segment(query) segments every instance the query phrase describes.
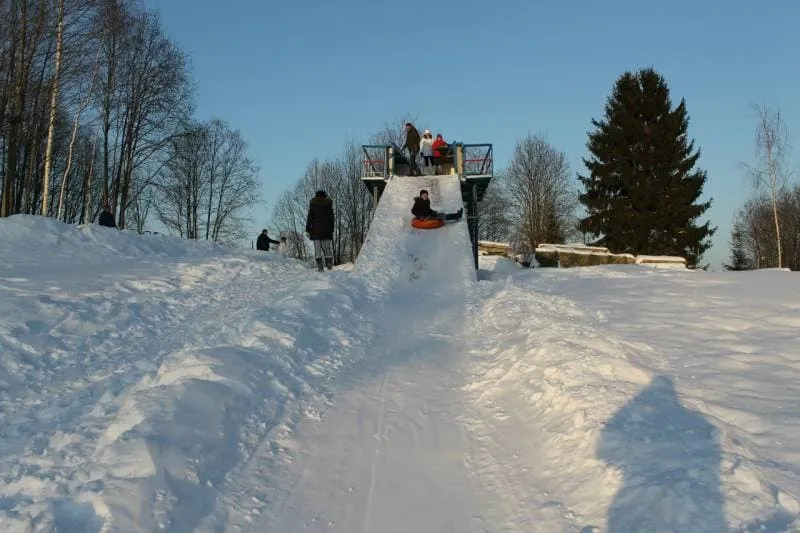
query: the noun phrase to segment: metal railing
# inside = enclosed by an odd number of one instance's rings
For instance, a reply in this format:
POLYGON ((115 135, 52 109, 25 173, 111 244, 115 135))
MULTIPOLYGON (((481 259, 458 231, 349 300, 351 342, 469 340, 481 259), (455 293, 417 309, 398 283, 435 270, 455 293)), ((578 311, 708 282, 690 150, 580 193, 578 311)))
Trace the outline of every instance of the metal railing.
POLYGON ((387 178, 389 173, 388 163, 389 147, 385 145, 362 145, 363 152, 362 167, 362 178, 387 178))
MULTIPOLYGON (((453 143, 450 150, 455 160, 450 164, 455 167, 457 173, 464 177, 493 177, 493 145, 488 143, 480 144, 473 144, 453 143)), ((403 171, 395 167, 408 165, 407 157, 398 147, 391 145, 362 145, 363 154, 362 163, 362 179, 385 179, 396 170, 403 171)))
POLYGON ((493 149, 492 144, 486 143, 484 144, 462 144, 463 148, 461 153, 463 158, 460 166, 463 177, 489 176, 493 176, 493 149))

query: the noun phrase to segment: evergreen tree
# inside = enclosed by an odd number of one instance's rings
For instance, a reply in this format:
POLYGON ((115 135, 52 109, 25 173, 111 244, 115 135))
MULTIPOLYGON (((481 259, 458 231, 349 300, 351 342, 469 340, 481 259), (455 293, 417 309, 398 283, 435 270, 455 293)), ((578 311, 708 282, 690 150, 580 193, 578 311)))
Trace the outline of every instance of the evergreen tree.
POLYGON ((752 270, 752 263, 746 251, 743 231, 739 228, 735 226, 732 232, 731 247, 731 263, 723 265, 726 270, 735 271, 752 270))
POLYGON ((684 100, 673 110, 667 85, 662 76, 652 69, 642 69, 636 73, 626 72, 618 79, 605 107, 605 120, 592 120, 595 131, 589 134, 588 148, 592 157, 582 159, 589 172, 588 176, 578 176, 586 190, 579 198, 589 215, 580 222, 582 231, 597 238, 594 243, 608 247, 611 251, 623 253, 684 256, 690 266, 695 266, 702 255, 711 245, 709 238, 717 231, 707 222, 699 227, 695 221, 711 206, 711 201, 699 204, 695 203, 702 193, 706 177, 705 171, 693 169, 701 153, 694 150, 694 142, 687 139, 688 117, 684 100))

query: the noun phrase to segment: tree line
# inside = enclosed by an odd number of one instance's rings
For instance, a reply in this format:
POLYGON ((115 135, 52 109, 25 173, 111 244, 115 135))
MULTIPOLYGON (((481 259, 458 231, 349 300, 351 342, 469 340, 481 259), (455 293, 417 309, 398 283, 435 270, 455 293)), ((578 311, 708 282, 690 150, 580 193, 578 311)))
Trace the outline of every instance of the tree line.
POLYGON ((194 88, 189 69, 189 57, 167 35, 158 14, 135 0, 0 0, 0 175, 2 179, 0 217, 19 213, 39 214, 70 223, 86 223, 94 221, 103 205, 108 205, 119 228, 131 228, 141 232, 150 221, 160 222, 169 231, 187 238, 231 241, 241 236, 247 208, 256 202, 260 193, 257 173, 240 133, 221 119, 194 120, 194 88))

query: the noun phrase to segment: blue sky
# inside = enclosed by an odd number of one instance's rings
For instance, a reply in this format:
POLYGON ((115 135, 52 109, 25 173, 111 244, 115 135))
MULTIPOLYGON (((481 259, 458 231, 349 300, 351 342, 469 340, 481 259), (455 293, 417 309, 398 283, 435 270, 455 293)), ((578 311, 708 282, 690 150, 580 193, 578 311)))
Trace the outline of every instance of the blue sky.
POLYGON ((750 104, 779 105, 790 131, 800 135, 800 75, 795 63, 799 44, 800 1, 792 0, 749 1, 723 0, 652 2, 617 0, 612 2, 584 1, 485 0, 380 2, 363 0, 277 2, 273 0, 145 0, 161 13, 167 33, 190 55, 197 87, 198 119, 220 117, 241 130, 260 169, 265 203, 254 211, 253 237, 267 223, 275 198, 301 176, 312 157, 337 157, 348 138, 360 143, 385 123, 407 114, 420 116, 419 127, 442 132, 448 140, 494 144, 496 166, 506 166, 517 141, 529 133, 543 133, 552 145, 567 154, 572 173, 585 172, 582 163, 591 118, 601 118, 604 104, 616 78, 624 71, 651 66, 667 77, 674 105, 685 97, 690 118, 689 133, 703 153, 698 164, 710 174, 704 195, 715 200, 707 216, 718 229, 712 250, 704 256, 714 267, 727 258, 731 216, 751 192, 740 164, 753 162, 755 116, 750 104))

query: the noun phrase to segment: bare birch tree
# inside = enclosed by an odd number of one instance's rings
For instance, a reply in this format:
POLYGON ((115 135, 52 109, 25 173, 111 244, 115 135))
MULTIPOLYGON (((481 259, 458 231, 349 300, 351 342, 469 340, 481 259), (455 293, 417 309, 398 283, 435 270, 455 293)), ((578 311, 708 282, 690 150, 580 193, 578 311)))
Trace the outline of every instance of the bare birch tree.
POLYGON ((245 236, 245 211, 259 200, 259 184, 256 178, 258 170, 247 155, 247 146, 238 131, 232 129, 218 118, 208 123, 195 124, 187 131, 173 139, 169 159, 159 177, 158 184, 159 194, 151 203, 138 205, 140 215, 144 206, 153 206, 161 222, 172 232, 189 239, 204 239, 219 242, 231 242, 245 236))
POLYGON ((574 214, 577 204, 577 192, 570 179, 568 162, 564 153, 556 150, 542 137, 529 135, 517 143, 514 156, 505 174, 505 181, 510 207, 512 238, 517 246, 532 251, 539 243, 553 242, 563 242, 573 231, 574 214))
POLYGON ((512 226, 511 213, 511 206, 505 186, 505 180, 502 173, 495 175, 478 206, 479 214, 479 239, 483 240, 504 242, 510 239, 512 226))
POLYGON ((294 236, 298 236, 300 238, 288 239, 289 249, 289 255, 303 261, 309 258, 309 252, 306 240, 302 237, 305 233, 305 225, 308 206, 308 199, 303 196, 302 184, 298 181, 293 187, 280 194, 273 207, 272 218, 272 224, 280 230, 294 236))
POLYGON ((358 255, 365 239, 371 222, 372 212, 372 199, 361 179, 362 158, 360 148, 352 141, 348 141, 337 163, 339 167, 342 183, 337 197, 338 203, 337 209, 338 217, 342 222, 347 237, 343 240, 341 262, 354 262, 358 255))
MULTIPOLYGON (((739 246, 746 262, 756 269, 778 267, 777 258, 777 244, 775 240, 775 229, 773 200, 769 194, 763 193, 748 200, 735 214, 733 227, 735 232, 739 233, 739 246)), ((794 270, 800 270, 800 184, 790 189, 785 188, 779 193, 776 201, 781 233, 782 266, 794 270)), ((735 248, 732 252, 740 253, 735 248)))
POLYGON ((66 163, 60 187, 57 218, 64 221, 64 204, 69 183, 70 172, 72 168, 73 156, 79 128, 81 115, 91 103, 94 84, 97 77, 99 64, 99 53, 98 53, 93 72, 85 98, 78 104, 74 119, 72 132, 69 143, 66 159, 66 163))
POLYGON ((777 266, 781 267, 783 263, 783 256, 780 219, 778 208, 778 199, 787 181, 786 167, 788 155, 788 130, 780 115, 780 110, 768 108, 762 105, 753 105, 754 110, 757 114, 758 120, 755 137, 757 164, 748 170, 758 191, 766 190, 770 199, 774 229, 774 242, 777 258, 777 266))
POLYGON ((47 140, 45 156, 43 183, 42 210, 42 215, 46 216, 48 212, 50 181, 50 177, 52 170, 53 139, 54 135, 57 106, 58 106, 63 48, 64 6, 64 0, 57 0, 58 11, 57 18, 55 64, 52 85, 47 140))

